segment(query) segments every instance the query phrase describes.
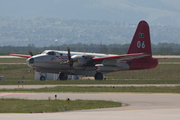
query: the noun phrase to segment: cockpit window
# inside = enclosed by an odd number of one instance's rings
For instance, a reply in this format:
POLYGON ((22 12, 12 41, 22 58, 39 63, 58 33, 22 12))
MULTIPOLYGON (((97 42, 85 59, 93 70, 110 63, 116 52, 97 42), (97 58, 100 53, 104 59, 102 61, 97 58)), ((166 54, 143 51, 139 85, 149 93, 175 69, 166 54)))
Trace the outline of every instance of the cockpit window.
POLYGON ((51 55, 55 55, 55 53, 53 52, 49 52, 46 54, 51 55))
POLYGON ((61 54, 60 52, 60 56, 63 56, 62 52, 61 54))
POLYGON ((48 51, 44 51, 43 53, 42 51, 42 54, 46 54, 47 52, 48 51))

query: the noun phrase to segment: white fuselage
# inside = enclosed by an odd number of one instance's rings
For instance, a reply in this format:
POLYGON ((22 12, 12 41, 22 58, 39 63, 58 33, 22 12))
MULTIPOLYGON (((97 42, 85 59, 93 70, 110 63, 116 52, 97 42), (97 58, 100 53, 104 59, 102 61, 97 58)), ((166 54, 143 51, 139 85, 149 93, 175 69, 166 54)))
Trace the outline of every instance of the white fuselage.
MULTIPOLYGON (((66 51, 47 50, 46 50, 44 52, 38 55, 33 56, 27 59, 26 62, 29 66, 33 68, 33 70, 34 70, 38 72, 47 73, 56 73, 63 72, 69 74, 87 75, 91 76, 95 74, 96 72, 95 66, 87 66, 82 69, 73 69, 68 63, 67 65, 68 57, 68 52, 66 51)), ((100 57, 113 56, 112 54, 103 54, 93 53, 75 52, 71 52, 71 56, 78 55, 84 55, 96 57, 100 57)), ((78 62, 81 63, 81 61, 78 62)))

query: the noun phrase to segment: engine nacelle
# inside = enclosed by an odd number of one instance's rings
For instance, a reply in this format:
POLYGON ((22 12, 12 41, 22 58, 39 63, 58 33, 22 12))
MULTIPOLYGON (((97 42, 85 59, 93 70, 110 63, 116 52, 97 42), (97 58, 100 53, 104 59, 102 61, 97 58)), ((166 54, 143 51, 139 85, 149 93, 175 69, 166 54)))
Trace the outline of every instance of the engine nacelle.
POLYGON ((75 69, 81 70, 86 69, 87 66, 95 65, 93 63, 93 58, 92 60, 93 56, 83 55, 75 55, 70 58, 73 60, 73 66, 71 66, 75 69))

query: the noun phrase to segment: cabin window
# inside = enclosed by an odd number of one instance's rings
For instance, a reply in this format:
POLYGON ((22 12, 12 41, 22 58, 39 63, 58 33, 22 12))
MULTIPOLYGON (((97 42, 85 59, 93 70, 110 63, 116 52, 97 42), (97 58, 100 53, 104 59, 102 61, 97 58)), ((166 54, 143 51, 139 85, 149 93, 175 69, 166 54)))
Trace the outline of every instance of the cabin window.
POLYGON ((53 52, 48 52, 48 55, 55 55, 55 53, 53 52))

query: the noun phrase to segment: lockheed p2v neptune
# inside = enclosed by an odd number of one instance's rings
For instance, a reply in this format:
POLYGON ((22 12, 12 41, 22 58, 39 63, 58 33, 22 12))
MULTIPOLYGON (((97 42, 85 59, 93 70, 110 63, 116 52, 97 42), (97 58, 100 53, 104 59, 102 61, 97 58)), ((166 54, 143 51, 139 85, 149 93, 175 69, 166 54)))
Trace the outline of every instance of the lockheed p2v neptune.
POLYGON ((59 74, 59 79, 62 80, 67 80, 69 74, 70 75, 79 75, 94 76, 95 80, 103 80, 103 74, 105 74, 111 72, 130 70, 136 70, 151 69, 157 67, 158 63, 158 59, 162 59, 163 58, 158 58, 152 57, 151 46, 149 27, 148 23, 145 21, 140 21, 137 28, 129 48, 127 54, 121 55, 114 55, 100 54, 92 53, 74 52, 70 52, 70 51, 69 47, 67 51, 45 50, 44 52, 38 55, 33 56, 33 55, 30 51, 30 55, 14 54, 9 54, 12 56, 16 56, 29 58, 26 61, 27 65, 31 67, 30 71, 32 69, 40 73, 40 80, 45 80, 47 76, 44 76, 44 73, 54 73, 59 74))

